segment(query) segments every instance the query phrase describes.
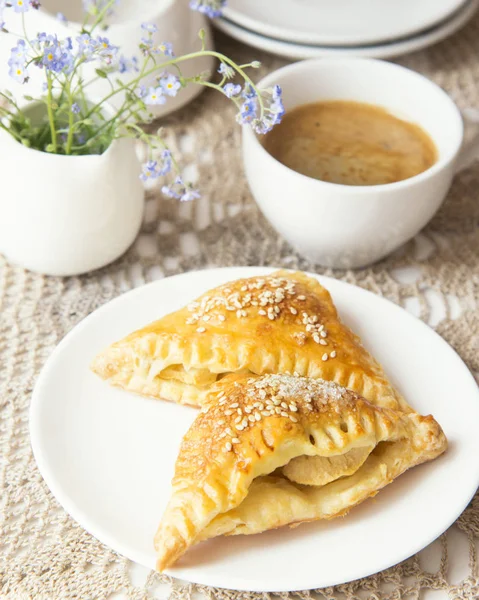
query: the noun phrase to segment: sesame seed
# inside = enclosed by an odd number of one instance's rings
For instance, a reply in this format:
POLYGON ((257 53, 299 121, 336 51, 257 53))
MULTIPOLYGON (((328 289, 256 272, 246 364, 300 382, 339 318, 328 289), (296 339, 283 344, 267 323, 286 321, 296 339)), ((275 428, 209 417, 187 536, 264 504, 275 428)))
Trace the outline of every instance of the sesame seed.
POLYGON ((286 411, 288 407, 288 404, 285 402, 281 402, 281 407, 285 409, 286 411))
POLYGON ((206 331, 205 327, 200 327, 196 329, 197 334, 198 333, 202 333, 206 331))
POLYGON ((297 423, 298 421, 298 420, 295 416, 291 415, 289 415, 290 420, 294 423, 297 423))
POLYGON ((323 345, 324 346, 328 345, 327 341, 323 339, 320 339, 319 344, 323 345))
POLYGON ((287 412, 285 411, 281 411, 281 416, 286 417, 288 417, 289 416, 287 412))
POLYGON ((282 412, 280 407, 275 407, 275 413, 279 415, 282 412))
POLYGON ((208 315, 204 315, 203 317, 203 321, 207 322, 209 321, 211 317, 208 315))
POLYGON ((297 299, 301 301, 307 300, 305 299, 307 298, 303 295, 299 295, 298 297, 297 295, 297 299))
POLYGON ((233 411, 228 409, 229 410, 226 410, 224 414, 227 416, 229 416, 233 414, 233 411))
POLYGON ((262 309, 261 309, 257 312, 261 315, 264 316, 268 313, 262 309))
POLYGON ((251 422, 255 422, 255 416, 251 414, 249 415, 248 416, 248 420, 251 422))
POLYGON ((239 404, 238 403, 234 403, 230 405, 230 408, 235 409, 233 408, 238 408, 239 406, 239 404))
POLYGON ((254 417, 256 421, 260 421, 261 420, 261 416, 259 412, 255 412, 254 415, 254 417))
POLYGON ((226 318, 224 315, 220 314, 218 317, 220 321, 224 322, 226 318))
POLYGON ((242 419, 241 416, 237 416, 235 419, 235 423, 239 423, 242 419))
POLYGON ((237 424, 236 423, 235 428, 236 430, 241 431, 245 428, 244 427, 241 423, 237 424))
POLYGON ((323 338, 327 337, 327 332, 323 329, 320 333, 321 337, 323 338))
POLYGON ((218 395, 217 398, 221 398, 225 395, 225 391, 221 391, 218 395))
POLYGON ((291 314, 296 315, 297 315, 298 311, 293 307, 290 307, 290 310, 291 314))
POLYGON ((318 333, 314 333, 312 337, 313 337, 314 342, 319 344, 321 340, 319 335, 318 333))
POLYGON ((328 354, 326 353, 325 352, 322 356, 322 360, 325 361, 329 360, 328 359, 328 354))
POLYGON ((240 441, 237 437, 233 437, 235 438, 232 438, 231 442, 232 444, 236 444, 240 443, 240 441))
POLYGON ((330 354, 330 358, 335 358, 337 355, 336 351, 332 351, 330 354))
POLYGON ((224 419, 221 419, 217 421, 218 425, 223 425, 225 423, 224 419))
POLYGON ((268 417, 266 416, 270 416, 271 413, 269 411, 265 410, 264 409, 261 413, 262 415, 268 417))
POLYGON ((290 403, 289 408, 292 412, 297 412, 298 410, 297 406, 293 404, 291 404, 290 403))
POLYGON ((252 412, 252 408, 248 406, 246 408, 245 406, 244 412, 248 414, 252 412))
POLYGON ((230 435, 232 434, 232 431, 230 427, 227 427, 225 430, 226 433, 230 435))
POLYGON ((232 446, 231 442, 227 442, 225 446, 226 451, 230 451, 232 450, 232 446))

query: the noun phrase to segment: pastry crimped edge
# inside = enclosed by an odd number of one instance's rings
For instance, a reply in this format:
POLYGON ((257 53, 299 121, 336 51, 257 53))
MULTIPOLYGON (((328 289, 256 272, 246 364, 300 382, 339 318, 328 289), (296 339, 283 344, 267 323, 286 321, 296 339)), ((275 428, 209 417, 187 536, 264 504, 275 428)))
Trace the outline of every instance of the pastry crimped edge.
POLYGON ((278 527, 344 514, 353 506, 374 494, 410 467, 435 457, 444 451, 447 443, 444 434, 433 418, 375 406, 354 393, 330 382, 280 375, 258 377, 225 378, 197 418, 184 438, 177 461, 173 486, 173 493, 155 538, 159 571, 173 564, 192 544, 219 535, 251 534, 278 527), (371 455, 355 474, 320 487, 298 485, 277 474, 277 470, 298 456, 333 456, 363 445, 376 444, 383 441, 394 442, 386 445, 382 456, 371 455), (256 386, 265 384, 268 390, 271 380, 277 384, 316 390, 311 413, 303 393, 282 402, 295 404, 297 410, 288 409, 272 414, 250 406, 264 403, 256 386), (237 430, 246 421, 247 427, 237 430), (246 411, 239 416, 238 409, 246 411))
POLYGON ((192 369, 206 369, 213 373, 223 374, 244 371, 259 375, 267 373, 297 373, 302 376, 330 380, 359 393, 370 401, 381 406, 411 410, 388 381, 381 367, 364 348, 359 339, 340 320, 329 293, 317 280, 300 272, 278 271, 269 275, 252 277, 226 283, 211 290, 186 307, 172 313, 117 342, 98 355, 91 366, 94 371, 112 384, 139 394, 201 407, 214 385, 199 385, 161 378, 161 371, 173 365, 181 365, 186 372, 192 369), (282 300, 273 306, 250 306, 246 309, 226 310, 223 305, 214 306, 204 314, 203 308, 216 299, 225 301, 239 294, 235 300, 239 307, 248 294, 253 296, 253 301, 269 290, 274 294, 279 286, 283 291, 289 287, 293 292, 286 291, 282 300), (317 330, 322 323, 330 334, 323 339, 317 330), (277 306, 279 311, 271 320, 267 311, 277 306), (319 322, 305 324, 303 314, 319 322))

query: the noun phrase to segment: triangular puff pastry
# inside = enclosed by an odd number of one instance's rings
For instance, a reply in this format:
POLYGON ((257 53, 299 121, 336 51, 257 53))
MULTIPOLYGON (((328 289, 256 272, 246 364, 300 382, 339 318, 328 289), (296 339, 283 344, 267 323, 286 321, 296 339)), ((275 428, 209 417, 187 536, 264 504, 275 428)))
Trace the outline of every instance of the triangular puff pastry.
POLYGON ((343 515, 355 505, 373 495, 410 467, 434 458, 445 450, 447 441, 440 427, 433 418, 374 405, 355 393, 325 380, 281 375, 265 375, 260 377, 228 376, 221 381, 184 437, 176 465, 172 496, 155 537, 159 571, 169 567, 190 547, 200 541, 220 535, 251 534, 282 526, 343 515), (318 485, 306 485, 297 482, 308 478, 318 485))
POLYGON ((166 316, 110 346, 94 360, 92 367, 96 373, 113 384, 140 394, 200 407, 212 386, 228 373, 291 373, 333 381, 360 394, 373 403, 384 407, 410 409, 388 381, 381 367, 364 348, 359 339, 340 320, 329 293, 317 280, 299 272, 278 271, 270 275, 237 280, 209 291, 188 306, 166 316))

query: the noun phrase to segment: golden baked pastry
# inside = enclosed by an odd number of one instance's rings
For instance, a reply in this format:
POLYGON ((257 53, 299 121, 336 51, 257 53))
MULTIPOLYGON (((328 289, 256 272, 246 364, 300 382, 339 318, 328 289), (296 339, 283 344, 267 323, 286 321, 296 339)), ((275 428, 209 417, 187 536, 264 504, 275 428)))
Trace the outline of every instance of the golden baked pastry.
POLYGON ((410 467, 434 458, 446 450, 447 440, 434 418, 372 404, 356 393, 325 380, 283 375, 243 376, 227 376, 221 381, 184 437, 176 464, 172 495, 155 537, 159 571, 169 567, 190 547, 200 541, 220 535, 253 534, 277 527, 344 515, 354 506, 377 492, 410 467), (291 466, 303 457, 315 457, 311 467, 298 464, 291 472, 291 466), (319 485, 305 485, 294 481, 303 478, 313 479, 319 485))
POLYGON ((206 293, 186 307, 168 315, 115 343, 97 356, 92 365, 94 371, 112 384, 140 394, 201 407, 212 386, 227 374, 240 372, 257 374, 274 373, 296 373, 303 376, 328 380, 353 390, 379 406, 410 409, 388 381, 381 367, 364 348, 359 339, 340 320, 329 293, 317 280, 299 272, 278 271, 270 275, 237 280, 220 286, 206 293))

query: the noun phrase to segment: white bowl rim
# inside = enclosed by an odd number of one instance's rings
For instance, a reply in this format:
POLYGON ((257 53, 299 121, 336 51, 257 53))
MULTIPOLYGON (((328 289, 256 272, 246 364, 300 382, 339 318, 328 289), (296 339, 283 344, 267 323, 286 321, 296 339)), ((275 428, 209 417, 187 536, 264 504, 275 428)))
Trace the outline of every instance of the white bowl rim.
MULTIPOLYGON (((259 151, 269 160, 287 171, 293 176, 314 185, 321 187, 325 186, 331 189, 340 190, 342 194, 362 195, 374 192, 395 191, 419 183, 432 177, 449 165, 456 159, 462 146, 464 133, 464 126, 461 114, 457 106, 447 93, 438 85, 423 75, 417 72, 397 64, 380 59, 352 57, 337 58, 317 58, 300 61, 280 68, 270 73, 256 84, 259 89, 265 89, 277 84, 281 86, 281 78, 295 71, 309 71, 319 66, 334 63, 338 65, 348 65, 352 63, 371 64, 381 69, 389 68, 416 79, 423 85, 428 86, 444 99, 451 109, 452 118, 456 120, 457 130, 459 134, 455 143, 451 141, 451 147, 428 169, 412 177, 392 183, 360 186, 327 182, 304 175, 284 165, 270 154, 260 142, 258 136, 249 125, 243 127, 243 134, 259 147, 259 151)), ((354 102, 354 93, 350 99, 354 102)))

